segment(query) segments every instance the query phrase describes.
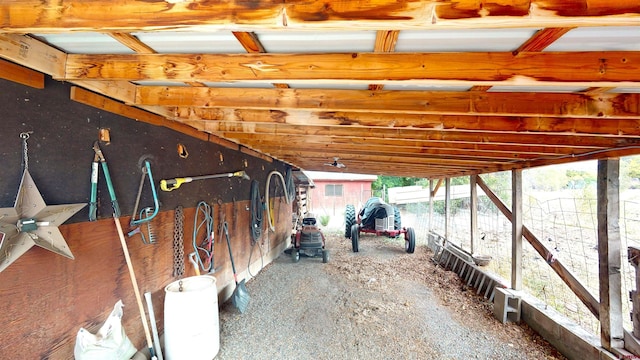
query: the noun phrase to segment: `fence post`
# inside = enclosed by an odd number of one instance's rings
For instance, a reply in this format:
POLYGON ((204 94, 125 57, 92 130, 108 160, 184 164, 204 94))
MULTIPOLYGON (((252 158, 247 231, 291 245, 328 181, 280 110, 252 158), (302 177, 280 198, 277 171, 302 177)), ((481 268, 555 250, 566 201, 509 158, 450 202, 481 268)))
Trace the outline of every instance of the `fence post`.
POLYGON ((523 206, 522 199, 522 169, 514 169, 512 172, 512 216, 511 220, 512 228, 512 260, 511 283, 512 290, 521 290, 522 286, 522 256, 523 246, 522 242, 523 232, 523 219, 522 210, 523 206))
POLYGON ((600 304, 599 317, 601 328, 601 344, 606 349, 619 348, 624 346, 624 333, 622 317, 621 286, 621 242, 619 226, 619 159, 598 160, 597 189, 598 252, 599 258, 599 264, 600 304))
POLYGON ((476 183, 477 179, 477 175, 471 175, 470 178, 470 225, 471 229, 470 234, 470 250, 471 254, 475 253, 474 243, 477 238, 477 232, 478 228, 477 219, 477 212, 478 208, 477 197, 477 187, 476 183))
POLYGON ((430 191, 429 204, 429 210, 428 229, 430 233, 433 229, 433 200, 435 193, 434 195, 433 179, 429 179, 429 187, 430 191))
POLYGON ((450 224, 451 218, 450 220, 451 214, 451 202, 450 204, 451 193, 450 178, 447 177, 445 181, 445 205, 444 203, 445 211, 445 241, 450 241, 450 224))

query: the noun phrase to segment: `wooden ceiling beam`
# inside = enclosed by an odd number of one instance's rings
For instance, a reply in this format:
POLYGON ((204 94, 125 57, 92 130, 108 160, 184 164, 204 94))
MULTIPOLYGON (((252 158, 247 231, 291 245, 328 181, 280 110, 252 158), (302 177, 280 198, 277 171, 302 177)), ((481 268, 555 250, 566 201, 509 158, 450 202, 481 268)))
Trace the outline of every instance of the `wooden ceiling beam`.
POLYGON ((13 63, 8 61, 0 60, 0 78, 38 89, 44 89, 44 74, 13 63))
POLYGON ((242 109, 348 111, 357 112, 402 114, 438 114, 461 115, 581 117, 600 118, 631 118, 640 119, 640 93, 599 93, 595 94, 571 93, 515 92, 435 91, 385 90, 378 91, 360 90, 317 89, 220 88, 191 87, 138 86, 134 105, 153 105, 183 107, 216 107, 242 109))
POLYGON ((449 131, 489 131, 499 133, 527 133, 552 134, 556 133, 582 135, 640 136, 640 119, 601 119, 585 118, 527 117, 444 115, 389 114, 371 113, 337 112, 309 112, 291 111, 287 112, 271 111, 256 111, 231 110, 223 112, 219 118, 203 121, 278 124, 309 126, 339 126, 349 128, 356 128, 413 129, 449 131))
MULTIPOLYGON (((437 166, 432 163, 403 163, 393 159, 381 160, 374 164, 367 160, 347 158, 339 158, 340 162, 347 166, 339 172, 352 172, 381 175, 400 176, 407 171, 411 171, 408 176, 415 177, 454 176, 467 172, 482 172, 487 166, 482 166, 470 167, 467 165, 460 166, 450 165, 437 166)), ((300 164, 302 168, 306 170, 327 171, 337 170, 337 169, 323 164, 332 162, 334 158, 328 153, 326 157, 299 158, 294 156, 285 158, 288 161, 293 161, 300 164)))
POLYGON ((0 57, 13 62, 45 74, 51 75, 55 78, 64 77, 67 54, 30 37, 21 35, 0 33, 0 57))
POLYGON ((454 84, 487 85, 507 84, 530 85, 552 84, 598 86, 640 86, 640 52, 622 51, 597 52, 561 52, 523 53, 516 57, 509 53, 337 53, 313 54, 111 54, 107 55, 85 54, 68 54, 65 66, 65 75, 59 80, 119 80, 138 81, 142 80, 169 81, 242 81, 261 82, 319 81, 376 83, 424 81, 454 84))
MULTIPOLYGON (((585 152, 606 149, 602 147, 569 147, 549 146, 537 144, 504 144, 425 140, 378 138, 353 136, 295 135, 297 136, 281 135, 257 136, 251 133, 227 133, 224 136, 245 144, 251 144, 255 147, 259 148, 261 144, 279 143, 294 146, 319 148, 344 145, 352 145, 364 148, 380 148, 393 147, 416 148, 427 148, 437 150, 454 152, 461 151, 472 153, 476 151, 494 152, 499 153, 509 152, 517 154, 541 156, 566 155, 571 155, 577 152, 585 152)), ((206 131, 200 124, 191 124, 197 128, 206 131)))
POLYGON ((422 157, 398 157, 391 155, 347 154, 349 153, 325 152, 318 152, 314 154, 310 154, 300 151, 290 151, 288 152, 283 152, 280 158, 289 159, 295 159, 304 157, 304 161, 315 160, 327 161, 335 157, 339 157, 341 162, 358 160, 367 163, 372 167, 384 163, 389 163, 411 165, 433 165, 454 166, 461 169, 476 168, 482 168, 491 165, 496 165, 503 164, 506 162, 494 161, 487 161, 483 159, 460 159, 442 158, 426 156, 422 157))
POLYGON ((316 171, 342 172, 345 173, 357 173, 375 175, 402 176, 418 178, 429 178, 441 176, 448 177, 453 177, 460 176, 466 170, 452 169, 439 169, 435 171, 429 166, 406 165, 402 165, 390 163, 382 163, 377 167, 368 166, 360 162, 352 162, 345 168, 338 170, 329 166, 324 166, 322 161, 312 161, 306 162, 300 167, 305 170, 316 171))
POLYGON ((499 159, 532 158, 538 157, 542 155, 552 155, 548 153, 516 153, 508 151, 486 151, 473 149, 455 148, 441 148, 430 146, 423 146, 419 147, 394 144, 387 144, 379 145, 367 144, 366 148, 362 144, 348 143, 314 142, 312 136, 299 139, 289 139, 291 140, 283 143, 283 138, 264 140, 245 140, 246 145, 266 152, 278 150, 303 149, 309 149, 309 146, 303 146, 313 144, 311 151, 318 150, 318 151, 327 149, 358 153, 359 152, 367 152, 385 154, 396 154, 406 156, 421 156, 427 154, 446 156, 475 156, 499 159))
POLYGON ((103 30, 124 32, 135 31, 190 29, 199 31, 225 29, 242 30, 259 28, 272 29, 336 29, 340 28, 379 29, 391 24, 393 29, 482 28, 503 28, 583 26, 637 25, 640 8, 636 1, 548 0, 484 0, 458 0, 453 2, 437 0, 398 2, 394 0, 345 1, 341 0, 276 1, 256 1, 232 0, 221 2, 198 2, 198 6, 169 1, 144 2, 123 0, 67 0, 63 1, 43 0, 5 1, 0 6, 0 26, 5 32, 30 33, 103 30))
MULTIPOLYGON (((515 56, 523 52, 540 52, 557 40, 573 28, 545 28, 538 31, 522 45, 512 53, 515 56)), ((470 91, 487 91, 491 88, 488 86, 473 86, 470 91)))
POLYGON ((204 131, 215 133, 226 133, 230 135, 234 133, 248 133, 257 136, 286 135, 298 136, 303 135, 349 136, 366 138, 428 140, 453 141, 477 143, 524 144, 542 144, 575 148, 580 146, 599 147, 606 148, 640 144, 640 137, 610 137, 598 135, 593 136, 569 134, 565 135, 561 134, 509 133, 450 131, 445 132, 437 130, 425 129, 397 129, 379 128, 374 130, 363 127, 319 126, 303 126, 280 124, 235 123, 219 122, 208 122, 202 125, 204 131))
MULTIPOLYGON (((258 38, 258 36, 253 32, 244 32, 234 31, 233 34, 240 43, 248 53, 267 53, 263 45, 258 38)), ((284 88, 289 88, 289 85, 285 83, 274 83, 273 85, 277 88, 286 89, 284 88)))
POLYGON ((71 89, 70 98, 77 102, 109 112, 153 125, 166 127, 201 140, 212 142, 232 149, 239 150, 239 145, 227 140, 221 139, 212 135, 202 132, 188 125, 178 122, 168 120, 165 118, 140 109, 123 104, 111 99, 88 91, 74 85, 71 89))

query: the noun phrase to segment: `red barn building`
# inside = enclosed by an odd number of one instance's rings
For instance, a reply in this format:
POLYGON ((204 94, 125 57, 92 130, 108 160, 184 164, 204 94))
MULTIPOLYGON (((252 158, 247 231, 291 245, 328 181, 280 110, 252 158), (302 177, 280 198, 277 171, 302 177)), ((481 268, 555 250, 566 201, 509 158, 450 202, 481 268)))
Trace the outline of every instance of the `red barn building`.
POLYGON ((374 175, 369 175, 345 173, 315 172, 313 171, 304 171, 315 183, 315 188, 311 192, 310 211, 318 215, 342 215, 347 204, 352 204, 357 208, 369 198, 372 194, 371 185, 378 177, 374 175))

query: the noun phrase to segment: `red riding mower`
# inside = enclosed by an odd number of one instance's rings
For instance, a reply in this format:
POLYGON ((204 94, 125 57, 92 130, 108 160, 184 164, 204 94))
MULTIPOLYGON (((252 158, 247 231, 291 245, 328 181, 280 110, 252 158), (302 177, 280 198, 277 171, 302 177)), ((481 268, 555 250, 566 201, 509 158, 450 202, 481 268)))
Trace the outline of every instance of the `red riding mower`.
POLYGON ((302 221, 302 226, 299 226, 296 233, 292 235, 292 241, 291 254, 293 262, 298 262, 301 254, 310 257, 322 256, 322 262, 327 264, 329 257, 329 253, 327 249, 325 249, 325 237, 316 224, 317 222, 316 218, 311 214, 306 214, 302 221))

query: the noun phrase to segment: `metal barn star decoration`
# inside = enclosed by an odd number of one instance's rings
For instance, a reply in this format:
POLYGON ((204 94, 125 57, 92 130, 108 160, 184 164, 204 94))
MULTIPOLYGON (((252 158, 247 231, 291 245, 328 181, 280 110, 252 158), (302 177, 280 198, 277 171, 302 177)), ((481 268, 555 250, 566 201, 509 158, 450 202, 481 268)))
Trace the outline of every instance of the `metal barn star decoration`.
POLYGON ((74 257, 58 227, 86 205, 86 203, 59 205, 46 205, 29 172, 25 170, 23 174, 14 207, 10 208, 0 208, 0 273, 32 247, 36 245, 53 252, 71 259, 74 257))

